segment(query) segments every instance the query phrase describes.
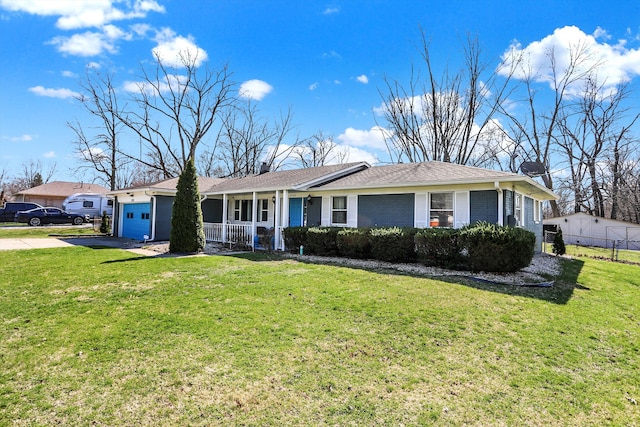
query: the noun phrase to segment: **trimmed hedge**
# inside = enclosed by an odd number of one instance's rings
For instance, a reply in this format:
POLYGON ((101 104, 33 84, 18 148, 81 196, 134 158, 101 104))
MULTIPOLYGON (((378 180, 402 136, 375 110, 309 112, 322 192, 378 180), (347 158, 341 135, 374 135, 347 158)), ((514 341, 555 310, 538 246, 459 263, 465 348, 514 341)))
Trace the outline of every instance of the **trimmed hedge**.
POLYGON ((486 222, 480 222, 460 229, 459 240, 461 246, 466 254, 468 266, 475 271, 510 272, 514 272, 528 266, 533 258, 535 245, 535 234, 523 228, 505 227, 486 222))
POLYGON ((337 235, 341 228, 333 227, 312 227, 307 230, 306 236, 305 253, 321 256, 334 256, 338 255, 338 250, 336 241, 337 239, 337 235))
POLYGON ((284 229, 284 237, 285 245, 288 250, 292 252, 298 252, 300 247, 306 245, 308 227, 288 227, 284 229))
POLYGON ((304 245, 304 253, 322 256, 339 256, 363 259, 369 258, 390 262, 413 262, 418 258, 427 265, 451 269, 502 272, 515 272, 529 265, 533 257, 535 245, 535 234, 522 228, 505 227, 485 222, 480 222, 460 229, 438 228, 421 229, 393 227, 382 228, 290 227, 285 229, 285 243, 290 250, 295 251, 304 245))
POLYGON ((464 258, 461 253, 461 248, 459 244, 459 230, 448 228, 429 228, 418 231, 415 236, 416 251, 419 259, 427 265, 451 269, 460 268, 464 268, 464 258))
POLYGON ((365 228, 344 228, 337 233, 336 242, 339 254, 344 257, 360 259, 366 259, 371 257, 371 246, 369 233, 371 229, 365 228))
POLYGON ((374 259, 389 262, 410 262, 416 260, 416 255, 414 237, 418 230, 411 228, 390 227, 388 228, 375 228, 370 231, 371 254, 374 259))

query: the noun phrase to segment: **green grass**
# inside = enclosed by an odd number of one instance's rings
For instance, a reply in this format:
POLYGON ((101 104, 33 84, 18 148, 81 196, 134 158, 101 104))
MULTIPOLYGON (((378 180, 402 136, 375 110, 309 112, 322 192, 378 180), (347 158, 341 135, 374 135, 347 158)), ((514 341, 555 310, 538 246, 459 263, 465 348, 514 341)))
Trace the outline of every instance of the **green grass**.
MULTIPOLYGON (((568 244, 566 247, 566 254, 575 257, 585 257, 597 259, 613 260, 640 264, 640 251, 620 249, 615 252, 610 248, 588 247, 568 244)), ((551 254, 551 245, 547 245, 547 251, 551 254)))
POLYGON ((78 227, 69 225, 65 226, 61 226, 25 227, 8 227, 0 228, 0 238, 43 238, 53 236, 84 235, 93 235, 98 234, 93 227, 87 226, 78 227))
POLYGON ((640 408, 640 267, 588 259, 567 261, 560 280, 553 288, 530 288, 449 282, 249 255, 242 257, 143 258, 120 249, 69 248, 3 252, 0 279, 0 425, 380 425, 638 425, 640 408))

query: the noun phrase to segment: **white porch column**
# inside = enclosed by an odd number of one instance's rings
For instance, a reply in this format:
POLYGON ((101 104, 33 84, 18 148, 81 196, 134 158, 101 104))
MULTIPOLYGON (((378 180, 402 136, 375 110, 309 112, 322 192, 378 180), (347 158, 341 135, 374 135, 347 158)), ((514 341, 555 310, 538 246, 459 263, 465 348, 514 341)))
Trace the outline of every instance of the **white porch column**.
POLYGON ((281 209, 280 194, 279 190, 276 190, 275 193, 274 218, 274 250, 280 248, 281 234, 281 209))
POLYGON ((223 194, 222 219, 222 242, 225 243, 227 242, 227 232, 228 210, 228 199, 227 194, 223 194))
POLYGON ((498 183, 496 181, 495 185, 498 196, 497 206, 498 212, 497 211, 498 225, 504 226, 504 197, 503 192, 500 188, 498 183))
MULTIPOLYGON (((288 190, 283 190, 283 204, 281 212, 280 212, 282 220, 282 228, 285 228, 289 226, 289 197, 288 190)), ((281 250, 285 251, 285 243, 282 237, 280 243, 281 250)))
POLYGON ((255 237, 257 233, 257 193, 253 191, 252 196, 252 226, 251 241, 251 245, 254 249, 255 251, 255 237))

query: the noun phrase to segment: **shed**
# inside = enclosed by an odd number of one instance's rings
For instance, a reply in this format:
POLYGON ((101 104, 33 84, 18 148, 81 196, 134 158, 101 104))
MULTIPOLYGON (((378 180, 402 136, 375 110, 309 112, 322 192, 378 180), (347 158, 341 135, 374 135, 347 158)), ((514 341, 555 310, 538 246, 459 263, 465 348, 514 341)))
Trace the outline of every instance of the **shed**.
POLYGON ((561 227, 565 243, 586 246, 593 246, 607 248, 617 247, 623 249, 640 250, 640 225, 611 219, 593 216, 583 212, 573 214, 559 217, 544 219, 543 222, 546 230, 549 226, 561 227))

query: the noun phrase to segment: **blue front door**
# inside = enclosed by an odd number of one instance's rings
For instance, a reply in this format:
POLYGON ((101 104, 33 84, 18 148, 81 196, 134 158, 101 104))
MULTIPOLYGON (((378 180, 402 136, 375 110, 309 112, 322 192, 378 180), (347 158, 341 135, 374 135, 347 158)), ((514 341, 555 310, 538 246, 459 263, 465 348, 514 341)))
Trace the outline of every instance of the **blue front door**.
POLYGON ((145 235, 150 235, 150 203, 135 203, 133 204, 125 204, 123 207, 123 218, 122 237, 143 240, 145 235))
POLYGON ((294 227, 303 225, 303 198, 293 198, 289 200, 289 226, 294 227))

